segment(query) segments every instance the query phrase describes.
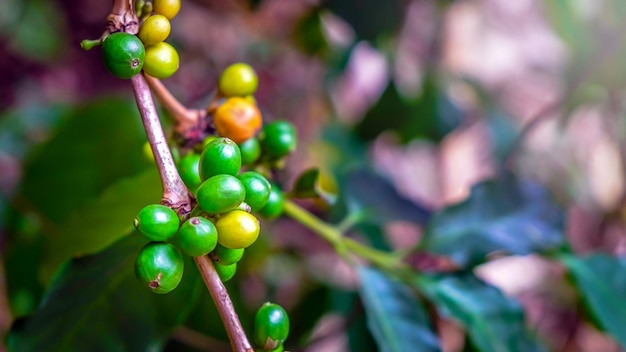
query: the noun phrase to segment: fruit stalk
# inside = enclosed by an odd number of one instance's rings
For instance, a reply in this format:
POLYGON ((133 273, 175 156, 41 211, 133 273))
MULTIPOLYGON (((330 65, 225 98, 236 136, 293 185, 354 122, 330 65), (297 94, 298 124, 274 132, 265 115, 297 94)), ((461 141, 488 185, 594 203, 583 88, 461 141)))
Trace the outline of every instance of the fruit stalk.
POLYGON ((184 132, 194 127, 202 116, 200 116, 201 112, 187 108, 176 99, 163 84, 159 79, 145 74, 145 79, 154 95, 159 102, 172 116, 176 122, 176 129, 180 134, 184 134, 184 132))
POLYGON ((163 203, 171 207, 183 216, 192 211, 187 189, 178 173, 161 126, 151 94, 143 75, 139 74, 131 78, 132 86, 136 101, 141 117, 155 160, 162 181, 163 193, 163 203))
POLYGON ((219 277, 212 262, 207 255, 206 256, 194 257, 196 264, 215 304, 225 327, 230 340, 233 351, 239 351, 252 352, 254 351, 249 342, 233 306, 227 291, 219 277))

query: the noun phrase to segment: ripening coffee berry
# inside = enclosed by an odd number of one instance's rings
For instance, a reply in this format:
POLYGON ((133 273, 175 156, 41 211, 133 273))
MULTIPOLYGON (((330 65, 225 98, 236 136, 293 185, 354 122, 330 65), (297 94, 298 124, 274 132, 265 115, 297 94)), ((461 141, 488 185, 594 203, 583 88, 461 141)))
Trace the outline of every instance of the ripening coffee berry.
POLYGON ((140 251, 136 259, 135 266, 135 273, 140 282, 152 291, 159 294, 168 293, 178 286, 182 278, 184 269, 184 263, 182 255, 178 249, 173 245, 161 242, 152 242, 145 245, 140 251))
POLYGON ((257 172, 253 171, 248 171, 241 173, 238 177, 244 186, 246 194, 244 201, 246 203, 250 206, 251 211, 258 211, 266 205, 269 199, 271 186, 268 180, 264 176, 257 172))
POLYGON ((221 174, 226 174, 236 176, 242 166, 240 150, 236 143, 228 138, 219 137, 212 140, 205 146, 200 158, 199 170, 201 179, 205 180, 213 176, 221 174))
POLYGON ((236 63, 227 67, 221 74, 218 85, 219 90, 225 97, 232 97, 234 96, 243 97, 251 95, 255 93, 258 86, 258 77, 252 67, 244 63, 236 63))
POLYGON ((192 217, 182 224, 178 232, 172 237, 171 242, 177 246, 186 254, 190 256, 204 256, 214 250, 217 244, 218 236, 217 230, 214 224, 206 218, 200 217, 192 217))
POLYGON ((223 246, 232 249, 246 248, 253 244, 258 238, 260 231, 260 225, 258 219, 253 215, 247 212, 240 210, 233 210, 218 218, 215 225, 218 232, 218 243, 223 246))
POLYGON ((179 57, 176 49, 166 42, 161 42, 154 45, 148 46, 145 53, 145 60, 143 68, 144 72, 149 75, 160 79, 164 79, 169 77, 177 71, 179 67, 179 57))
POLYGON ((286 121, 278 120, 265 125, 262 129, 259 136, 260 141, 263 152, 271 158, 280 158, 285 156, 292 152, 296 149, 297 139, 295 127, 290 123, 286 121))
POLYGON ((222 265, 228 265, 233 264, 239 262, 242 258, 245 250, 244 248, 232 249, 223 246, 218 244, 210 255, 210 256, 213 261, 222 265))
POLYGON ((218 263, 214 263, 214 266, 222 282, 226 282, 233 278, 236 272, 237 267, 237 263, 232 264, 228 265, 222 265, 218 263))
POLYGON ((180 9, 181 5, 181 0, 153 0, 153 11, 157 14, 162 15, 166 17, 170 20, 176 16, 180 9))
POLYGON ((229 98, 215 110, 213 117, 214 125, 218 135, 232 139, 236 143, 242 143, 255 135, 262 125, 262 116, 257 106, 244 98, 238 97, 229 98))
POLYGON ((156 14, 147 18, 142 24, 139 30, 138 36, 141 40, 146 46, 153 45, 164 41, 169 35, 171 30, 171 26, 168 18, 162 15, 156 14))
POLYGON ((141 209, 134 220, 134 226, 149 239, 153 241, 166 241, 177 232, 180 224, 179 218, 176 212, 170 208, 166 206, 158 204, 152 204, 141 209))
POLYGON ((240 151, 241 153, 242 165, 246 166, 250 166, 254 164, 259 158, 261 154, 261 149, 260 144, 258 139, 254 137, 247 139, 244 143, 239 144, 240 151))
POLYGON ((280 305, 268 302, 266 302, 260 307, 255 316, 253 337, 256 344, 266 350, 272 350, 280 346, 288 336, 290 326, 288 314, 280 305))
POLYGON ((203 182, 196 192, 196 198, 201 209, 210 214, 221 214, 236 208, 245 200, 245 189, 242 183, 234 176, 224 174, 220 174, 209 178, 203 182))
POLYGON ((276 218, 282 214, 284 207, 284 197, 283 193, 280 189, 276 184, 272 183, 268 200, 265 206, 258 211, 257 213, 265 218, 270 219, 276 218))
POLYGON ((145 57, 145 48, 141 41, 137 36, 123 32, 117 32, 106 37, 102 44, 102 52, 104 64, 108 70, 118 78, 128 79, 139 73, 144 65, 145 57))

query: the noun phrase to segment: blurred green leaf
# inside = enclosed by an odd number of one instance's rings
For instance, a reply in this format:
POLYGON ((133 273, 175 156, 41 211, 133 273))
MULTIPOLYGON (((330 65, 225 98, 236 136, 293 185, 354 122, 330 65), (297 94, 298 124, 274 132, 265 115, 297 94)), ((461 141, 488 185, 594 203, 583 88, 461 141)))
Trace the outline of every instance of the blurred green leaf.
POLYGON ((104 99, 78 107, 65 116, 55 135, 47 142, 37 147, 30 155, 21 187, 21 202, 40 211, 47 221, 58 223, 73 211, 84 206, 95 199, 101 192, 119 179, 137 174, 148 167, 152 167, 142 154, 142 147, 146 139, 136 107, 128 100, 112 99, 104 99))
POLYGON ((66 37, 63 33, 63 17, 57 8, 55 2, 42 0, 29 0, 21 9, 19 21, 7 16, 3 19, 11 28, 10 35, 6 38, 9 42, 9 47, 32 60, 46 62, 58 58, 63 52, 65 42, 61 41, 66 37))
POLYGON ((559 258, 569 270, 573 280, 588 308, 600 326, 617 340, 622 347, 626 348, 626 307, 624 303, 626 299, 626 257, 614 257, 604 254, 597 253, 582 258, 569 255, 564 255, 559 258))
POLYGON ((331 0, 323 3, 324 7, 341 17, 352 26, 360 39, 374 41, 382 35, 388 35, 394 33, 400 28, 402 16, 404 8, 404 3, 399 0, 386 1, 383 7, 380 2, 373 0, 331 0))
POLYGON ((361 266, 358 270, 361 284, 360 291, 366 312, 369 328, 375 338, 380 351, 388 352, 395 351, 399 352, 410 351, 440 351, 439 340, 432 328, 425 309, 408 287, 391 279, 386 275, 376 270, 361 266))
POLYGON ((311 198, 318 197, 317 186, 318 179, 319 175, 319 168, 312 168, 306 170, 302 172, 295 182, 292 190, 291 195, 296 198, 311 198))
POLYGON ((292 36, 297 46, 305 53, 309 55, 324 54, 329 47, 322 29, 322 25, 319 11, 315 8, 314 10, 307 12, 298 22, 294 27, 292 36))
POLYGON ((511 118, 510 118, 501 111, 492 111, 488 112, 486 122, 491 141, 491 146, 494 158, 502 165, 507 159, 510 154, 513 150, 517 141, 519 130, 511 118))
POLYGON ((97 255, 76 258, 66 263, 57 273, 39 308, 33 315, 21 320, 13 326, 9 338, 9 346, 12 351, 101 351, 121 350, 138 351, 159 349, 173 329, 184 321, 194 307, 202 285, 193 263, 187 258, 184 278, 178 288, 166 295, 154 294, 140 284, 134 276, 134 262, 139 249, 146 241, 141 234, 132 233, 97 255))
POLYGON ((420 249, 436 254, 448 256, 457 264, 463 267, 473 266, 482 263, 490 253, 501 251, 511 254, 523 255, 535 252, 546 252, 561 249, 565 244, 563 233, 564 220, 563 211, 557 207, 546 190, 537 184, 520 180, 510 173, 503 173, 496 179, 480 183, 474 186, 468 199, 460 203, 446 208, 435 214, 425 230, 424 238, 420 245, 420 249))
POLYGON ((526 328, 523 307, 516 301, 506 296, 498 289, 487 284, 470 274, 471 275, 432 277, 421 277, 415 281, 418 287, 436 306, 442 315, 453 319, 460 323, 467 331, 472 343, 480 352, 506 352, 515 351, 524 352, 547 351, 547 349, 532 336, 526 328))
POLYGON ((162 189, 158 173, 155 169, 146 171, 133 177, 120 180, 104 191, 96 201, 73 211, 49 236, 45 250, 44 265, 43 269, 45 278, 58 264, 73 256, 95 253, 111 244, 123 236, 122 234, 131 232, 133 228, 133 219, 140 209, 146 205, 160 202, 162 189))
POLYGON ((442 139, 445 135, 455 129, 460 124, 462 117, 461 111, 444 92, 439 89, 436 81, 432 77, 427 77, 423 84, 421 95, 415 98, 409 98, 401 96, 393 83, 389 85, 377 103, 370 109, 362 120, 356 127, 357 134, 366 141, 376 138, 382 132, 391 130, 405 143, 417 138, 438 141, 442 139))
POLYGON ((341 184, 340 191, 350 213, 362 213, 361 222, 379 224, 383 224, 387 222, 399 220, 408 221, 420 224, 426 223, 430 216, 430 212, 417 204, 401 195, 389 182, 369 169, 362 168, 358 168, 348 172, 340 183, 341 184))

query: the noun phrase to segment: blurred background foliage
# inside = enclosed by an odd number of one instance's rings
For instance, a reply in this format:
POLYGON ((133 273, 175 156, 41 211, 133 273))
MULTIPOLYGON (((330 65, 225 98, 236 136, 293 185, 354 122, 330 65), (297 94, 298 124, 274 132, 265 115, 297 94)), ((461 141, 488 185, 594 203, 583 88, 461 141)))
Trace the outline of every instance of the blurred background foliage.
MULTIPOLYGON (((256 98, 266 120, 287 119, 297 126, 301 143, 277 179, 283 188, 306 199, 300 203, 333 223, 348 217, 354 223, 349 235, 382 250, 400 250, 415 271, 393 276, 366 266, 356 270, 343 263, 329 245, 289 218, 263 223, 263 236, 246 254, 235 279, 227 285, 245 328, 250 330, 252 313, 267 299, 283 304, 291 316, 292 332, 286 346, 291 351, 622 351, 626 346, 626 274, 624 257, 626 249, 626 127, 625 112, 626 2, 618 0, 457 0, 327 1, 305 0, 185 0, 169 41, 180 51, 181 69, 164 83, 183 103, 199 108, 210 102, 220 71, 232 62, 246 61, 257 70, 261 82, 256 98)), ((98 49, 80 51, 79 41, 100 36, 111 3, 92 0, 5 0, 0 3, 0 245, 0 332, 13 350, 121 350, 224 351, 229 349, 221 322, 192 264, 181 287, 171 295, 155 296, 142 289, 132 277, 132 261, 142 241, 132 234, 132 219, 141 206, 161 199, 157 170, 142 154, 145 137, 128 83, 106 73, 98 49)))

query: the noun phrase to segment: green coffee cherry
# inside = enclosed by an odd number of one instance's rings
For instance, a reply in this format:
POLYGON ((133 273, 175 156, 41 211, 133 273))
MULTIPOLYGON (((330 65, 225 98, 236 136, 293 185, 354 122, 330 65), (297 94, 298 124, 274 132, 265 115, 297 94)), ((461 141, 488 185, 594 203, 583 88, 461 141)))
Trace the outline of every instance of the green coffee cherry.
POLYGON ((170 244, 159 242, 152 242, 145 245, 140 251, 136 259, 135 266, 135 273, 140 282, 144 284, 152 291, 160 294, 167 293, 176 288, 182 279, 184 268, 184 263, 182 255, 178 249, 170 244))
POLYGON ((197 191, 196 198, 201 209, 210 214, 220 214, 236 208, 245 200, 245 189, 242 183, 236 177, 225 174, 221 174, 209 178, 201 184, 197 191))
POLYGON ((244 186, 246 194, 244 200, 250 207, 251 211, 257 211, 262 208, 267 204, 270 194, 271 186, 269 182, 264 176, 257 172, 251 171, 241 173, 238 177, 244 186))
POLYGON ((171 242, 179 247, 185 254, 196 257, 197 256, 204 256, 214 250, 217 244, 218 236, 217 230, 214 224, 206 218, 200 217, 192 217, 185 222, 180 228, 178 232, 172 237, 171 242))
POLYGON ((197 188, 201 185, 202 181, 199 175, 200 154, 191 153, 184 156, 180 161, 178 166, 179 173, 183 181, 187 187, 191 192, 195 194, 197 188))
POLYGON ((253 337, 256 344, 266 350, 273 350, 279 347, 285 340, 288 336, 289 332, 289 318, 287 313, 280 305, 268 302, 266 302, 260 307, 255 316, 253 337))
POLYGON ((239 145, 240 150, 241 154, 242 165, 249 166, 254 164, 259 158, 261 154, 261 147, 258 139, 254 137, 248 139, 244 142, 239 145))
POLYGON ((170 208, 166 206, 158 204, 152 204, 141 209, 134 221, 134 226, 149 239, 153 241, 166 241, 177 232, 180 224, 179 218, 176 212, 170 208))
POLYGON ((225 97, 230 97, 234 96, 243 97, 254 94, 258 86, 258 78, 252 67, 244 63, 236 63, 227 67, 221 74, 218 85, 219 90, 225 97))
POLYGON ((139 73, 144 65, 145 53, 145 48, 141 41, 137 36, 123 32, 117 32, 106 37, 102 44, 102 52, 104 64, 108 70, 118 78, 128 79, 139 73))
POLYGON ((222 265, 218 263, 214 263, 215 268, 222 282, 226 282, 233 278, 236 272, 237 267, 237 263, 232 264, 228 265, 222 265))
POLYGON ((201 155, 199 167, 200 169, 200 177, 204 180, 216 175, 225 174, 235 176, 238 174, 242 164, 240 150, 236 143, 227 138, 215 138, 206 145, 201 155))
POLYGON ((284 197, 283 193, 277 185, 272 183, 269 196, 266 205, 257 212, 257 213, 265 218, 270 219, 277 218, 282 214, 284 207, 284 197))
POLYGON ((213 261, 222 265, 229 265, 234 264, 238 262, 242 259, 245 249, 243 248, 235 249, 231 249, 218 244, 210 255, 210 256, 213 261))
POLYGON ((273 159, 282 158, 295 150, 297 143, 297 137, 295 128, 290 122, 280 120, 264 125, 259 136, 262 149, 264 154, 273 159))
POLYGON ((179 57, 176 49, 166 42, 161 42, 154 45, 148 46, 145 53, 145 60, 143 68, 144 72, 151 76, 161 79, 167 78, 173 75, 179 68, 179 57))

